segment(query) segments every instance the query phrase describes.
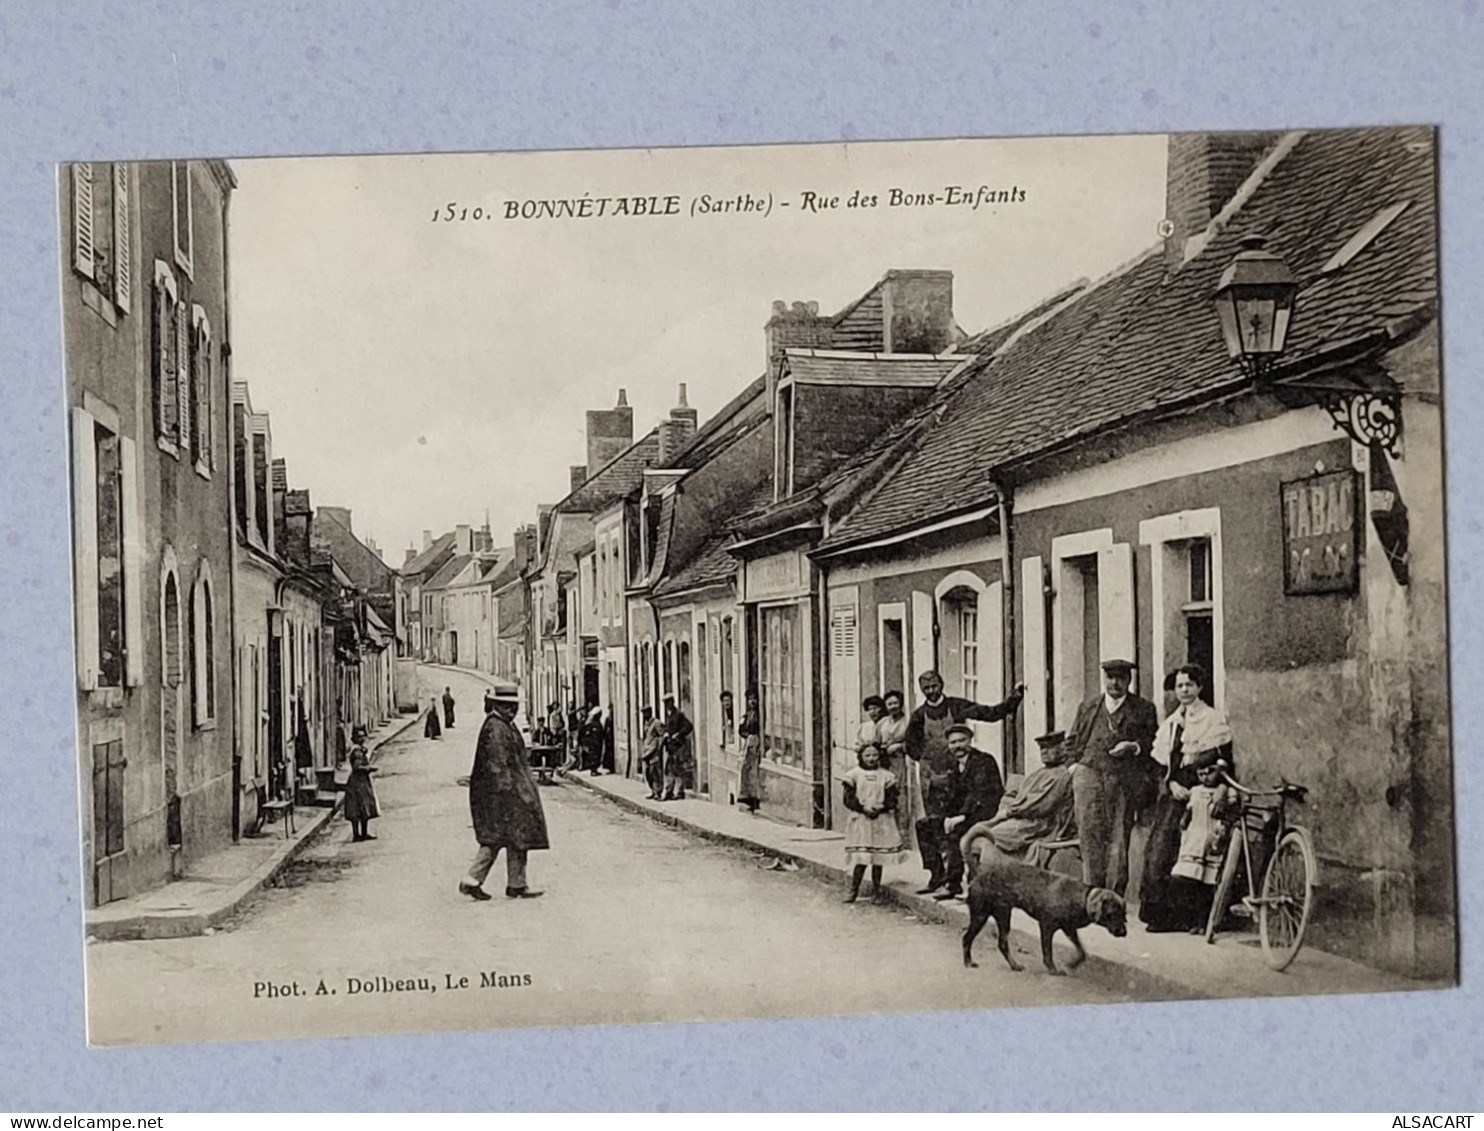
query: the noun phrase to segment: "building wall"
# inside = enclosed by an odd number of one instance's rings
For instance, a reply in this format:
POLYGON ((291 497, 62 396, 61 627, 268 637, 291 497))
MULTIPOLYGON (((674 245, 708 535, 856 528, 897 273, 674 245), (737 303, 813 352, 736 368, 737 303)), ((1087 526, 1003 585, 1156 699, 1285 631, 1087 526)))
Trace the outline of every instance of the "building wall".
MULTIPOLYGON (((865 696, 902 690, 908 713, 922 700, 917 678, 930 668, 941 672, 947 694, 992 704, 1003 701, 1008 690, 1004 676, 1002 544, 998 536, 984 534, 986 523, 981 519, 940 535, 915 539, 898 547, 883 549, 871 558, 831 566, 826 573, 829 671, 830 798, 832 821, 839 828, 845 817, 838 779, 856 763, 855 745, 865 696), (963 628, 971 628, 970 647, 964 648, 963 628)), ((1007 750, 1004 724, 975 724, 975 746, 995 756, 1007 774, 1019 769, 1012 750, 1007 750)))
MULTIPOLYGON (((1162 675, 1182 659, 1178 620, 1184 538, 1213 536, 1216 634, 1213 695, 1233 726, 1238 777, 1263 782, 1284 778, 1309 785, 1313 803, 1294 817, 1311 828, 1321 863, 1322 902, 1313 927, 1317 944, 1383 964, 1411 964, 1411 922, 1395 933, 1397 916, 1410 920, 1416 863, 1417 815, 1395 793, 1414 767, 1431 766, 1424 774, 1436 787, 1445 784, 1446 715, 1441 645, 1424 643, 1414 662, 1410 641, 1443 640, 1440 557, 1426 561, 1421 589, 1401 588, 1382 557, 1360 502, 1354 518, 1366 528, 1357 592, 1285 596, 1281 483, 1367 464, 1364 448, 1355 452, 1317 407, 1227 430, 1219 439, 1195 437, 1079 474, 1087 497, 1016 511, 1014 532, 1022 639, 1033 644, 1017 650, 1017 674, 1032 687, 1022 718, 1025 736, 1069 723, 1078 703, 1069 693, 1079 649, 1099 648, 1100 659, 1124 648, 1119 629, 1131 626, 1138 664, 1138 690, 1164 710, 1162 675), (1098 574, 1098 631, 1078 635, 1076 561, 1116 562, 1121 552, 1131 566, 1132 584, 1110 595, 1107 575, 1098 574), (1029 595, 1031 580, 1048 571, 1053 594, 1049 610, 1029 595), (1428 734, 1415 760, 1409 748, 1416 727, 1428 734), (1041 662, 1034 643, 1048 638, 1051 663, 1041 662)), ((1424 506, 1437 489, 1439 467, 1424 462, 1409 494, 1424 506)), ((1043 484, 1040 498, 1056 500, 1057 492, 1043 484)))
MULTIPOLYGON (((123 897, 161 882, 194 858, 231 841, 230 450, 226 424, 231 394, 220 351, 225 325, 223 191, 205 165, 181 166, 193 185, 194 280, 175 263, 170 163, 120 166, 128 202, 125 209, 130 290, 126 312, 111 298, 116 292, 82 276, 74 261, 75 228, 72 169, 63 169, 62 245, 64 336, 76 467, 88 467, 90 505, 97 505, 92 455, 83 466, 85 431, 99 425, 128 443, 120 443, 119 480, 127 480, 128 510, 122 568, 127 608, 121 645, 131 656, 116 686, 99 686, 96 662, 88 659, 97 641, 79 648, 79 751, 90 904, 123 897), (199 305, 213 330, 203 355, 210 359, 208 389, 214 393, 217 412, 202 421, 218 461, 200 474, 188 452, 183 459, 166 452, 155 441, 154 265, 158 259, 178 281, 187 327, 199 305), (208 661, 214 694, 206 715, 193 686, 207 671, 197 664, 189 634, 193 602, 202 576, 209 577, 214 648, 208 661), (96 843, 93 811, 97 769, 103 782, 114 781, 123 842, 115 853, 96 843), (174 712, 177 755, 166 758, 163 738, 167 703, 174 712), (170 797, 179 797, 179 845, 171 845, 170 797), (107 774, 108 743, 118 742, 115 774, 107 774), (167 635, 179 666, 166 672, 167 635), (163 607, 167 592, 174 594, 174 610, 167 619, 163 607)), ((81 575, 77 592, 80 612, 97 608, 95 526, 78 509, 75 527, 79 558, 93 559, 89 575, 81 575)), ((97 165, 94 169, 112 187, 113 166, 97 165)))

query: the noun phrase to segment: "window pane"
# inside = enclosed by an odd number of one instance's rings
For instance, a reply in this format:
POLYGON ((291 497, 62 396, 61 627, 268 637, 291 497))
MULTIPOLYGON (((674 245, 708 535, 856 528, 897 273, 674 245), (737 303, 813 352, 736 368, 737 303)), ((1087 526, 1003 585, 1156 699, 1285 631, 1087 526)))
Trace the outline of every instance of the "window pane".
POLYGON ((1190 579, 1190 601, 1199 602, 1212 600, 1211 585, 1211 545, 1208 539, 1199 539, 1191 542, 1189 549, 1190 579))
POLYGON ((122 687, 124 676, 124 608, 122 519, 122 474, 119 439, 115 434, 99 425, 95 425, 94 440, 95 444, 97 528, 99 686, 122 687))

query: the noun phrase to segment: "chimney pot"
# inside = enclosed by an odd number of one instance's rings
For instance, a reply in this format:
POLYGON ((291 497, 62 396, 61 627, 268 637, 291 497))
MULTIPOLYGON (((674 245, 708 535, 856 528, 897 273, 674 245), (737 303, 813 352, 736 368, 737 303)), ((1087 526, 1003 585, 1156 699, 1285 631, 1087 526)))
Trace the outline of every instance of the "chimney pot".
POLYGON ((619 388, 616 407, 628 407, 628 405, 625 388, 619 388))
POLYGON ((786 303, 782 300, 772 300, 772 317, 780 317, 784 315, 786 310, 786 303))
POLYGON ((678 407, 688 407, 687 394, 687 382, 680 382, 679 386, 678 407))

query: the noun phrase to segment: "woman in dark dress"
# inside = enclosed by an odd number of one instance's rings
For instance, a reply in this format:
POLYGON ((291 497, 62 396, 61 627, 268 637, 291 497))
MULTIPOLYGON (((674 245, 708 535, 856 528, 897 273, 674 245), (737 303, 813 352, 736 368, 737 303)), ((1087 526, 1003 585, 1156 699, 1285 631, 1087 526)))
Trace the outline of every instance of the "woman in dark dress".
POLYGON ((440 739, 442 729, 439 719, 438 701, 433 699, 425 719, 424 738, 440 739))
POLYGON ((379 808, 371 777, 375 770, 370 762, 364 741, 364 733, 357 730, 349 756, 350 772, 345 788, 344 815, 351 825, 353 833, 352 840, 356 842, 378 839, 369 832, 369 821, 379 816, 379 808))
POLYGON ((1224 715, 1201 698, 1209 677, 1198 664, 1187 664, 1175 670, 1174 688, 1177 704, 1161 725, 1151 754, 1164 770, 1144 856, 1138 915, 1150 933, 1184 931, 1193 926, 1189 903, 1171 895, 1172 870, 1178 858, 1182 824, 1191 789, 1198 784, 1197 773, 1190 760, 1196 755, 1213 752, 1232 766, 1232 733, 1224 715))

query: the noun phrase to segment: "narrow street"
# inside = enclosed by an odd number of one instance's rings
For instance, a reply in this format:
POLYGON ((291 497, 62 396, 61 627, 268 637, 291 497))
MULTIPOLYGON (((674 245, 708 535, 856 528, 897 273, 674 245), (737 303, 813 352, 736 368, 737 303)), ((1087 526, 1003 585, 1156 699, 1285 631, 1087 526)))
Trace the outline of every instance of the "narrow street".
POLYGON ((449 684, 458 700, 457 726, 437 741, 425 740, 418 726, 381 750, 377 786, 383 815, 372 824, 375 842, 354 845, 341 819, 233 920, 209 937, 94 944, 87 950, 93 1044, 324 1036, 606 1022, 676 1021, 1088 1003, 1123 1000, 1078 977, 1050 978, 1033 963, 1014 975, 993 954, 992 930, 980 937, 981 968, 962 969, 956 932, 885 907, 841 904, 842 892, 812 876, 761 869, 758 858, 653 823, 570 785, 542 789, 554 849, 531 856, 531 882, 545 897, 520 902, 503 899, 503 859, 487 881, 495 900, 476 904, 455 889, 474 849, 465 788, 457 783, 469 771, 484 685, 471 677, 429 669, 427 696, 449 684), (377 979, 418 983, 417 988, 354 992, 377 979))

